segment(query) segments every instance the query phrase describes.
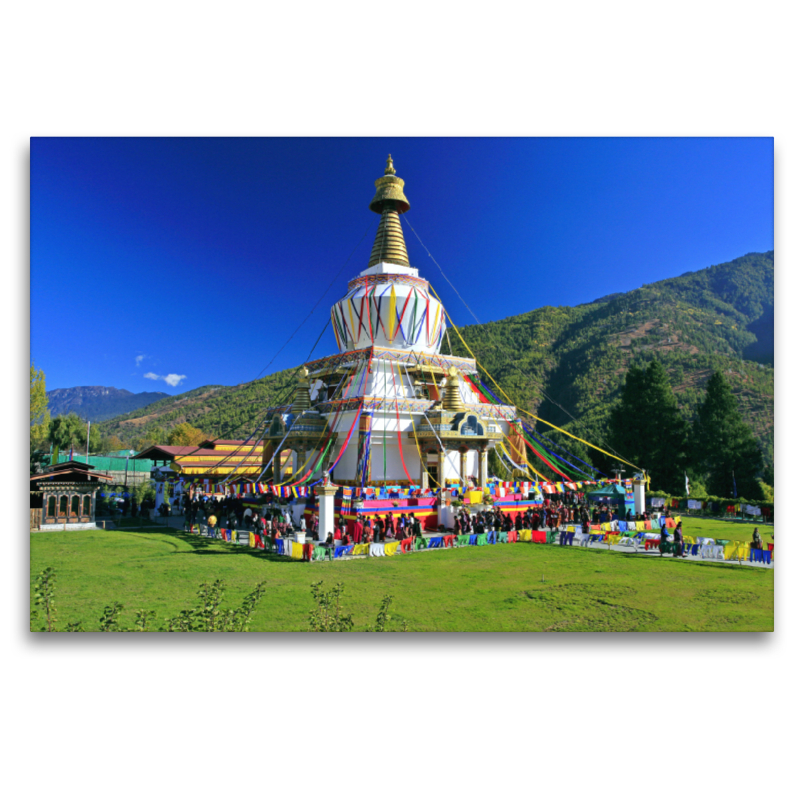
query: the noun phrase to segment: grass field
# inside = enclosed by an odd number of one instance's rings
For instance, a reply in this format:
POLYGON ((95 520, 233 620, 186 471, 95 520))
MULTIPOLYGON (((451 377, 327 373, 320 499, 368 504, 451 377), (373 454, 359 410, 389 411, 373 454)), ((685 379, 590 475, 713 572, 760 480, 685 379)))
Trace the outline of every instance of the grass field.
MULTIPOLYGON (((166 529, 54 532, 31 534, 31 577, 48 566, 55 568, 58 628, 80 620, 86 630, 96 630, 104 607, 115 600, 124 604, 121 623, 132 627, 134 612, 142 607, 156 611, 156 630, 166 617, 193 606, 199 584, 222 578, 228 588, 226 604, 237 605, 258 581, 265 581, 267 592, 256 611, 251 631, 306 631, 312 603, 310 583, 322 579, 328 587, 343 581, 345 610, 353 614, 358 631, 374 623, 379 602, 385 593, 393 595, 391 628, 406 624, 410 631, 768 631, 773 629, 773 570, 718 563, 689 562, 647 554, 625 554, 598 549, 525 544, 495 545, 353 561, 302 563, 242 547, 166 529)), ((702 520, 685 520, 686 534, 749 539, 753 527, 702 520)))

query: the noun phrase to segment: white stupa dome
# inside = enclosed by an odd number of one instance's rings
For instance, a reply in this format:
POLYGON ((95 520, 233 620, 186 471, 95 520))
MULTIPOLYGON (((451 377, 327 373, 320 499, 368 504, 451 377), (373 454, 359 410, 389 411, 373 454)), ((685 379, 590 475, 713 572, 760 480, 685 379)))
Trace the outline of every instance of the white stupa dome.
POLYGON ((409 262, 399 216, 409 210, 410 205, 403 191, 404 182, 396 176, 390 155, 384 175, 376 181, 376 194, 369 207, 381 216, 368 267, 348 283, 348 293, 331 307, 332 321, 340 353, 372 346, 402 350, 411 350, 429 355, 438 354, 446 328, 444 310, 430 289, 430 285, 409 262))

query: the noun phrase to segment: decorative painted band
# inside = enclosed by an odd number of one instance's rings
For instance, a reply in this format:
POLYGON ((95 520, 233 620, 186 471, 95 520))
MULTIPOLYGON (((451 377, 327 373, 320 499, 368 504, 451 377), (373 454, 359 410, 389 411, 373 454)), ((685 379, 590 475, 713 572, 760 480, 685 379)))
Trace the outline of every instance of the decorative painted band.
POLYGON ((337 354, 308 362, 304 365, 311 374, 318 372, 362 363, 370 358, 382 360, 388 360, 404 364, 411 367, 418 366, 448 368, 453 365, 460 373, 477 374, 475 359, 436 354, 431 355, 413 351, 373 346, 337 354))
POLYGON ((353 279, 348 282, 348 291, 362 285, 365 286, 386 283, 392 283, 412 285, 423 289, 427 289, 429 285, 428 281, 424 279, 408 275, 398 274, 380 274, 376 275, 359 276, 353 279))
MULTIPOLYGON (((400 413, 408 413, 421 414, 428 411, 433 405, 435 401, 402 399, 400 400, 369 397, 358 397, 318 404, 315 408, 323 414, 327 414, 335 411, 344 412, 356 410, 363 400, 366 409, 373 412, 386 410, 393 412, 397 409, 400 413)), ((465 404, 465 409, 480 413, 482 417, 505 421, 515 413, 515 408, 510 406, 496 406, 485 404, 465 404)), ((492 433, 487 434, 488 438, 499 438, 500 434, 492 433)))

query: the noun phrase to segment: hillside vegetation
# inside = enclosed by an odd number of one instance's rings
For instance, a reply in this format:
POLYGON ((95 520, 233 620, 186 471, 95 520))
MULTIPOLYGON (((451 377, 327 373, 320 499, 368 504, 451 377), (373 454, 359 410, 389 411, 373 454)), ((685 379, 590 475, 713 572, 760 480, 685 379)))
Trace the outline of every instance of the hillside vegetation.
MULTIPOLYGON (((713 371, 720 370, 735 393, 742 415, 757 437, 769 469, 773 463, 774 417, 774 262, 772 252, 747 254, 733 261, 644 286, 631 292, 614 294, 577 307, 546 307, 490 323, 465 327, 461 331, 470 349, 516 404, 597 444, 607 439, 609 412, 619 396, 620 386, 630 365, 643 367, 656 357, 664 364, 683 413, 689 420, 703 398, 705 386, 713 371)), ((286 395, 292 388, 292 369, 234 387, 207 386, 159 402, 101 424, 105 434, 116 434, 132 447, 165 440, 170 429, 187 421, 211 437, 244 438, 260 423, 264 409, 286 395)), ((449 336, 454 354, 469 355, 453 331, 449 336)), ((569 447, 587 460, 598 461, 572 441, 569 447)), ((484 374, 483 380, 496 391, 484 374)))
MULTIPOLYGON (((722 372, 737 397, 741 413, 757 437, 768 464, 773 464, 774 408, 773 329, 764 321, 773 319, 774 287, 773 251, 761 254, 750 254, 727 263, 652 284, 577 307, 546 307, 518 316, 460 330, 477 359, 519 406, 594 443, 606 440, 609 411, 618 398, 620 386, 630 366, 644 367, 656 357, 664 364, 684 415, 690 418, 704 397, 705 386, 714 369, 722 372)), ((458 337, 451 334, 454 354, 468 355, 458 337)))

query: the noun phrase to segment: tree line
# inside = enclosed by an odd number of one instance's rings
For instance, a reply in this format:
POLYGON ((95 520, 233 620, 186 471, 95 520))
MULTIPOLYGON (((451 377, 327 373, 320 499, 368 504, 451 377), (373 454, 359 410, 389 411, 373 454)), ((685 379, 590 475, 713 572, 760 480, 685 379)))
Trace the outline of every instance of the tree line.
POLYGON ((687 419, 681 412, 666 371, 660 361, 654 359, 646 368, 632 367, 627 373, 617 404, 611 409, 609 433, 613 446, 629 460, 648 471, 653 489, 677 495, 685 495, 687 482, 697 490, 702 486, 708 494, 723 497, 766 500, 762 479, 773 476, 766 473, 763 456, 757 440, 742 418, 735 396, 722 373, 714 372, 707 384, 704 398, 691 419, 687 419))

